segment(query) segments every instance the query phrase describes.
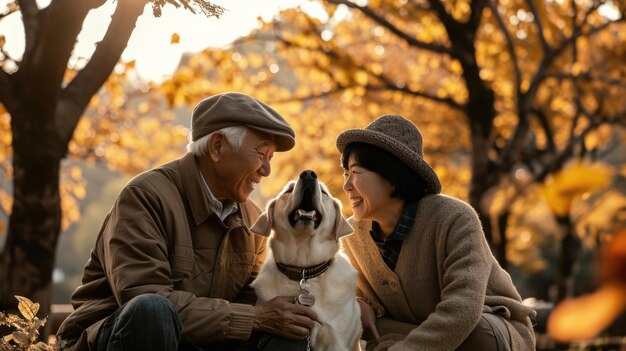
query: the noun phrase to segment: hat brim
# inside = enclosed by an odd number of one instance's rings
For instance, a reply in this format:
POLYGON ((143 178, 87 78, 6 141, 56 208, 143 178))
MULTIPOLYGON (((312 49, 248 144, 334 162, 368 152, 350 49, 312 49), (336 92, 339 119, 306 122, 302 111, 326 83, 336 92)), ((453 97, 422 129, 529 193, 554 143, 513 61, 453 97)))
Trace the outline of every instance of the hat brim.
POLYGON ((279 131, 250 125, 245 125, 245 126, 260 132, 271 135, 275 136, 276 152, 282 152, 290 150, 295 146, 295 138, 287 133, 283 133, 279 131))
POLYGON ((373 145, 381 148, 389 152, 413 169, 424 182, 429 192, 436 194, 441 192, 441 184, 436 174, 431 166, 421 157, 401 143, 390 138, 386 135, 379 132, 363 129, 350 129, 343 132, 337 137, 336 146, 339 152, 343 154, 345 149, 348 144, 358 142, 373 145))

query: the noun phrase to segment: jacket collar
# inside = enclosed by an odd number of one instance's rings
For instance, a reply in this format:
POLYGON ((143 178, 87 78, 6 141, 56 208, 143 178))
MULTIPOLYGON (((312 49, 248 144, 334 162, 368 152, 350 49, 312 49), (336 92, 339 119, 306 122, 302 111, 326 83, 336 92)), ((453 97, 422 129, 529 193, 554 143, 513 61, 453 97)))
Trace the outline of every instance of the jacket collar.
POLYGON ((209 201, 202 184, 202 180, 199 178, 198 169, 198 164, 195 155, 188 153, 180 159, 180 172, 184 190, 190 205, 190 209, 194 218, 195 224, 198 225, 210 217, 213 213, 209 201))

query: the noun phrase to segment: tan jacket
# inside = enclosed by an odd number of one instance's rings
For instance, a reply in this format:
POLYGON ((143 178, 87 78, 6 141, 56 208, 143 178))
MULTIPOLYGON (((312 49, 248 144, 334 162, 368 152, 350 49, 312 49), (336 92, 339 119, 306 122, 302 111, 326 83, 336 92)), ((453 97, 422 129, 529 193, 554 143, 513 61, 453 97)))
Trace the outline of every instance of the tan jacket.
POLYGON ((179 159, 135 177, 120 193, 113 207, 106 217, 98 235, 97 241, 83 274, 82 283, 73 294, 72 301, 75 310, 61 326, 57 336, 75 350, 85 350, 93 347, 97 333, 104 319, 135 296, 146 293, 156 293, 166 297, 176 306, 183 325, 183 342, 202 344, 226 339, 247 339, 252 331, 254 319, 253 304, 256 298, 249 284, 256 276, 265 257, 266 238, 252 234, 248 229, 261 212, 251 200, 239 205, 239 212, 227 217, 224 225, 210 209, 208 198, 193 155, 188 154, 179 159))
POLYGON ((530 318, 536 316, 533 310, 521 304, 521 299, 508 274, 498 265, 487 244, 478 218, 474 210, 464 202, 444 195, 430 195, 420 200, 413 228, 403 244, 395 271, 391 271, 384 262, 376 245, 370 237, 371 221, 350 221, 355 229, 355 234, 343 239, 343 248, 358 272, 357 285, 359 292, 378 312, 398 321, 420 325, 409 333, 404 340, 391 346, 389 351, 454 350, 462 343, 478 323, 481 313, 496 310, 504 311, 503 306, 511 313, 506 323, 512 338, 513 351, 534 351, 535 340, 530 318))

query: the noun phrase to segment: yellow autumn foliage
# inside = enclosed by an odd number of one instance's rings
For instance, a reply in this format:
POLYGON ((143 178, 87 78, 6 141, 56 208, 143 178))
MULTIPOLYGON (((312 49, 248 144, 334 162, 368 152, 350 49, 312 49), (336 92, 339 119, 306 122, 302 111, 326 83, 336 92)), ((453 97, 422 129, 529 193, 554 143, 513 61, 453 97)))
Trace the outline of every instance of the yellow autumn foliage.
POLYGON ((5 326, 9 328, 10 333, 0 337, 0 350, 5 351, 56 351, 62 348, 56 342, 46 343, 39 341, 40 336, 39 329, 44 326, 47 321, 47 317, 40 319, 36 316, 39 310, 40 305, 25 297, 15 295, 15 297, 18 301, 18 307, 21 317, 17 315, 0 311, 0 326, 5 326))
POLYGON ((170 41, 170 44, 175 45, 180 43, 180 35, 177 33, 172 33, 170 41))
POLYGON ((546 180, 540 190, 543 195, 546 202, 553 213, 560 217, 569 215, 573 201, 580 199, 585 194, 601 189, 611 183, 614 172, 613 168, 605 164, 600 163, 578 162, 573 162, 546 180))

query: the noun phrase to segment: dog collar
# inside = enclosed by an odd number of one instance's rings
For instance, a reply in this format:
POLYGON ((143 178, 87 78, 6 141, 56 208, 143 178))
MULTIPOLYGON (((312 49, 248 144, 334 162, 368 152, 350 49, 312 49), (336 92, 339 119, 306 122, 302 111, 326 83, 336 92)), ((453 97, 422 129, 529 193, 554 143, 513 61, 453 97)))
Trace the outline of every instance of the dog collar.
POLYGON ((327 270, 333 262, 335 258, 331 258, 331 259, 320 264, 313 266, 306 267, 288 266, 281 263, 277 262, 276 263, 278 270, 290 279, 295 281, 306 280, 319 276, 327 270))

